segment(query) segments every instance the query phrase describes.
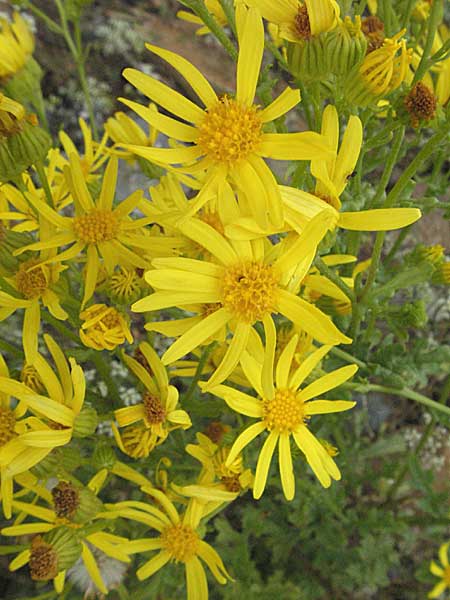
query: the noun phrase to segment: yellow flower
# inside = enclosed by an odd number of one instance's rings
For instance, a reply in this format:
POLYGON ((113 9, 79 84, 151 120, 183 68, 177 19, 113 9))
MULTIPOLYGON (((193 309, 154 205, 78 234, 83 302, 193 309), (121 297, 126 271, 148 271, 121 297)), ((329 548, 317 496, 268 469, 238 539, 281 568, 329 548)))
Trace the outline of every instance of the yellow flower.
POLYGON ((262 157, 283 160, 305 160, 315 158, 326 158, 329 150, 319 134, 312 132, 290 133, 265 133, 264 126, 276 119, 297 105, 300 100, 299 90, 287 89, 266 108, 260 109, 254 102, 256 89, 264 48, 264 28, 258 11, 254 9, 247 10, 242 4, 237 4, 236 17, 240 46, 237 64, 237 88, 235 97, 228 96, 218 97, 209 83, 193 65, 175 53, 150 45, 146 47, 165 60, 185 78, 200 98, 205 108, 200 107, 154 78, 133 69, 125 69, 124 77, 147 96, 184 121, 183 122, 152 111, 143 106, 125 99, 121 100, 157 129, 175 140, 191 144, 166 149, 124 145, 126 149, 153 162, 167 166, 180 165, 179 170, 185 173, 199 173, 206 170, 204 185, 191 205, 190 216, 199 210, 213 193, 222 187, 221 183, 228 178, 253 198, 252 216, 263 225, 269 220, 276 224, 282 221, 280 196, 272 173, 262 157))
POLYGON ((362 64, 354 68, 350 73, 346 83, 346 94, 348 101, 356 105, 363 106, 373 103, 378 99, 383 98, 399 87, 406 78, 408 73, 408 67, 411 61, 412 52, 406 49, 406 41, 402 37, 406 30, 402 30, 391 38, 385 38, 382 46, 367 54, 362 64))
POLYGON ((78 156, 73 154, 70 157, 70 168, 64 170, 75 205, 75 213, 73 217, 63 216, 47 205, 29 196, 28 198, 37 211, 56 228, 56 234, 49 240, 34 243, 21 249, 20 253, 29 250, 53 249, 63 246, 71 245, 59 254, 49 258, 41 264, 71 260, 78 256, 87 247, 87 255, 84 292, 82 306, 91 298, 94 293, 101 264, 100 255, 108 273, 112 274, 115 267, 119 264, 140 268, 148 268, 148 262, 128 247, 145 249, 150 252, 159 245, 158 238, 152 238, 139 231, 148 219, 132 220, 128 217, 138 204, 142 196, 142 191, 137 190, 113 208, 113 203, 117 178, 118 162, 116 157, 111 157, 105 172, 101 191, 99 196, 95 201, 88 189, 78 156))
POLYGON ((428 595, 428 598, 438 598, 446 589, 450 589, 450 568, 448 556, 448 549, 450 545, 450 541, 440 546, 439 553, 439 559, 442 566, 437 565, 433 560, 430 564, 430 570, 432 574, 440 578, 440 580, 431 591, 428 595))
MULTIPOLYGON (((190 485, 179 488, 183 494, 203 500, 211 500, 211 492, 223 491, 231 494, 231 499, 237 498, 238 494, 252 486, 253 478, 251 471, 245 468, 242 456, 238 455, 230 465, 226 463, 231 447, 217 445, 202 433, 196 433, 198 444, 189 444, 186 448, 186 452, 201 462, 202 470, 195 485, 190 485)), ((219 496, 216 500, 226 501, 226 496, 219 496)))
MULTIPOLYGON (((323 112, 321 131, 334 153, 327 161, 311 160, 311 171, 317 180, 314 195, 299 189, 280 185, 285 221, 284 230, 294 229, 300 233, 308 221, 320 212, 328 208, 334 216, 331 222, 331 229, 338 227, 350 230, 363 231, 381 231, 397 229, 412 224, 422 216, 420 210, 415 208, 400 208, 374 209, 354 212, 340 211, 341 205, 340 196, 345 189, 348 180, 355 168, 361 148, 363 132, 360 118, 351 115, 339 148, 339 118, 336 108, 332 105, 328 105, 323 112)), ((226 236, 236 240, 250 240, 278 232, 274 230, 259 228, 250 220, 245 218, 239 218, 225 227, 226 236)))
MULTIPOLYGON (((103 531, 96 531, 86 534, 77 520, 72 517, 79 507, 83 505, 84 514, 89 516, 86 523, 94 522, 103 516, 104 508, 102 504, 96 497, 106 477, 106 473, 98 472, 89 482, 85 488, 61 481, 49 491, 46 487, 40 485, 36 477, 31 474, 22 475, 17 478, 26 490, 32 491, 36 498, 46 503, 47 507, 41 506, 35 502, 31 503, 13 500, 12 505, 14 510, 39 520, 31 523, 19 524, 3 528, 0 533, 5 536, 18 536, 47 533, 64 525, 74 530, 78 540, 81 544, 81 558, 90 576, 102 594, 107 594, 108 590, 102 578, 100 569, 90 546, 97 548, 107 555, 126 563, 131 563, 130 557, 123 551, 123 544, 130 541, 126 538, 103 531)), ((29 551, 25 550, 16 557, 9 566, 10 570, 14 571, 28 562, 29 551)), ((66 570, 58 570, 54 577, 56 592, 61 593, 64 587, 66 570)))
POLYGON ((130 329, 123 315, 113 307, 102 304, 94 304, 80 313, 80 318, 83 322, 79 332, 80 338, 85 346, 98 350, 113 350, 119 345, 123 344, 127 340, 131 345, 133 338, 130 329))
MULTIPOLYGON (((425 74, 422 81, 434 94, 437 99, 438 105, 442 106, 446 106, 450 97, 450 57, 447 56, 433 65, 425 74)), ((448 27, 443 23, 436 33, 433 42, 431 50, 432 55, 441 50, 443 45, 447 42, 450 37, 448 27)), ((409 83, 413 78, 414 72, 417 68, 421 60, 423 49, 417 46, 412 57, 411 69, 407 76, 409 83)))
POLYGON ((305 0, 301 2, 297 0, 283 0, 276 2, 269 0, 244 0, 248 6, 259 9, 263 17, 272 23, 279 26, 279 33, 280 37, 294 43, 301 43, 321 33, 329 31, 337 25, 340 13, 339 4, 334 0, 305 0))
POLYGON ((275 327, 271 313, 281 314, 291 321, 297 323, 315 338, 324 343, 337 344, 350 342, 323 313, 291 291, 290 281, 294 272, 296 280, 301 280, 308 270, 315 255, 316 248, 329 225, 328 211, 326 209, 304 228, 302 235, 284 241, 274 247, 270 244, 231 243, 210 226, 196 219, 189 219, 180 228, 183 233, 208 250, 217 262, 212 262, 183 258, 155 259, 153 263, 154 269, 146 273, 145 278, 156 292, 131 306, 134 312, 147 312, 175 306, 182 308, 195 304, 202 304, 212 310, 179 323, 179 338, 165 353, 162 358, 163 364, 170 364, 187 354, 228 325, 232 334, 232 339, 225 355, 210 380, 211 385, 221 383, 234 369, 251 336, 255 335, 254 324, 262 321, 268 338, 273 339, 275 327))
POLYGON ((132 519, 151 527, 160 534, 156 537, 132 541, 124 544, 121 549, 128 554, 146 552, 152 550, 157 550, 158 554, 149 560, 137 570, 136 576, 142 581, 146 579, 170 562, 184 563, 186 575, 187 596, 188 600, 208 600, 208 589, 206 575, 200 559, 205 562, 217 581, 221 584, 225 584, 230 577, 227 572, 220 557, 212 547, 201 539, 198 529, 204 514, 204 506, 195 499, 191 499, 183 515, 179 514, 173 503, 168 499, 164 493, 156 489, 147 487, 142 489, 157 501, 161 509, 141 502, 124 502, 115 504, 117 515, 132 519))
POLYGON ((348 179, 352 175, 358 159, 362 143, 362 126, 358 117, 351 115, 339 148, 339 118, 336 108, 332 105, 328 105, 324 111, 322 121, 322 134, 327 140, 334 153, 333 158, 327 161, 311 161, 311 171, 317 181, 314 195, 303 191, 285 186, 281 186, 281 191, 284 203, 286 216, 298 227, 302 226, 301 213, 306 220, 327 206, 335 213, 334 225, 345 229, 361 231, 381 231, 401 228, 413 223, 421 217, 420 209, 410 208, 398 208, 376 209, 354 212, 340 212, 341 205, 340 196, 345 189, 348 179))
MULTIPOLYGON (((195 31, 196 35, 205 35, 211 32, 209 29, 198 16, 190 12, 183 10, 178 11, 176 16, 182 20, 191 23, 201 26, 195 31)), ((219 24, 224 27, 227 23, 227 19, 220 3, 218 0, 204 0, 205 6, 214 17, 219 24)))
MULTIPOLYGON (((82 172, 86 181, 89 182, 96 181, 99 176, 98 172, 110 156, 106 150, 107 134, 106 131, 99 143, 94 142, 91 129, 84 120, 80 117, 78 121, 81 131, 83 139, 83 146, 84 152, 80 155, 79 160, 82 172)), ((63 172, 65 165, 70 165, 70 158, 73 154, 78 156, 78 150, 72 140, 64 131, 59 131, 59 138, 66 157, 60 154, 58 167, 63 172)))
MULTIPOLYGON (((41 302, 56 319, 65 320, 68 316, 61 306, 59 297, 53 288, 58 281, 60 273, 67 268, 60 265, 53 265, 43 264, 38 258, 31 258, 20 264, 14 276, 5 278, 5 280, 17 293, 16 297, 0 290, 0 321, 5 319, 18 309, 24 309, 22 342, 27 363, 33 364, 37 356, 38 346, 38 339, 41 317, 41 302)), ((47 256, 46 252, 41 252, 41 258, 47 256)))
POLYGON ((274 354, 274 346, 267 345, 266 351, 267 357, 265 364, 270 365, 270 369, 255 361, 248 353, 244 353, 241 362, 243 369, 259 397, 257 398, 227 386, 220 385, 207 389, 213 394, 223 399, 231 409, 246 416, 259 419, 240 434, 234 443, 225 464, 230 466, 236 458, 251 441, 264 432, 268 433, 258 459, 253 490, 255 499, 260 498, 265 488, 271 461, 275 448, 278 443, 279 467, 282 486, 286 499, 292 500, 295 493, 295 482, 290 444, 291 435, 298 447, 304 454, 309 465, 324 487, 329 487, 332 479, 339 480, 341 476, 339 470, 327 451, 309 429, 308 422, 313 415, 332 413, 347 410, 355 406, 355 402, 340 400, 324 400, 317 397, 339 386, 354 375, 358 367, 354 365, 349 365, 326 374, 305 387, 301 388, 304 381, 331 348, 324 345, 309 356, 291 374, 291 367, 299 336, 294 335, 282 353, 273 372, 274 354))
POLYGON ((126 427, 125 431, 119 434, 117 427, 112 427, 119 447, 125 453, 135 458, 147 457, 156 445, 163 443, 171 431, 181 428, 188 429, 191 425, 191 420, 186 412, 178 407, 178 391, 174 386, 170 385, 166 369, 157 354, 148 343, 144 342, 139 345, 139 349, 149 366, 151 373, 136 360, 123 353, 123 359, 129 368, 139 379, 145 388, 141 403, 116 410, 115 415, 119 427, 126 427), (137 427, 130 427, 137 423, 141 424, 137 427))
POLYGON ((26 411, 26 406, 22 401, 16 404, 13 399, 17 392, 31 392, 32 390, 21 384, 10 379, 8 369, 4 360, 0 354, 0 473, 1 487, 0 492, 2 508, 6 518, 11 518, 14 475, 30 468, 42 460, 50 452, 52 448, 44 448, 22 442, 21 436, 29 431, 44 429, 45 425, 37 420, 29 422, 25 417, 26 411))
MULTIPOLYGON (((114 143, 111 152, 123 159, 130 160, 134 158, 133 153, 122 150, 119 147, 125 144, 132 144, 147 147, 155 146, 154 145, 158 136, 158 132, 156 128, 150 126, 147 135, 141 128, 134 119, 123 112, 119 111, 114 113, 113 117, 108 118, 104 126, 106 132, 114 143)), ((151 104, 150 109, 157 111, 156 105, 151 104)))
POLYGON ((3 18, 0 21, 0 78, 10 77, 22 69, 34 50, 34 39, 25 21, 16 11, 13 15, 13 19, 12 24, 3 18))
POLYGON ((14 100, 0 93, 0 138, 7 137, 20 130, 20 123, 25 119, 26 111, 22 105, 14 100))

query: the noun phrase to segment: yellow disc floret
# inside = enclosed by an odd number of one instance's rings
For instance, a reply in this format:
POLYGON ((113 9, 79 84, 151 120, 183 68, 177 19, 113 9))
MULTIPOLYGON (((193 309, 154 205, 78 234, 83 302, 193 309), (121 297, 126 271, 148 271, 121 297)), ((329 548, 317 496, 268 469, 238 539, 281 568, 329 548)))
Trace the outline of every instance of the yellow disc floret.
POLYGON ((172 559, 178 562, 187 562, 197 554, 200 541, 198 534, 190 527, 179 523, 179 524, 166 528, 162 533, 161 537, 163 546, 171 555, 172 559))
POLYGON ((112 211, 104 210, 92 210, 91 212, 74 218, 73 223, 74 233, 81 242, 88 244, 95 244, 101 242, 108 241, 116 238, 119 231, 119 222, 118 218, 112 211))
POLYGON ((16 275, 16 283, 18 291, 27 299, 33 299, 38 298, 47 290, 48 284, 47 271, 44 266, 36 266, 39 262, 35 259, 31 259, 21 264, 16 275))
POLYGON ((269 432, 273 430, 280 433, 285 432, 291 433, 300 425, 305 422, 304 403, 298 399, 295 391, 290 389, 277 389, 272 400, 263 399, 263 409, 264 415, 263 420, 269 432))
POLYGON ((0 448, 1 448, 12 439, 16 436, 15 429, 15 425, 16 421, 15 416, 13 411, 8 408, 0 406, 0 448))
POLYGON ((203 150, 206 155, 216 162, 230 164, 246 159, 251 153, 255 152, 260 141, 262 132, 262 122, 256 106, 247 107, 227 96, 225 96, 205 112, 205 116, 199 127, 199 136, 196 142, 203 150))
POLYGON ((262 320, 264 316, 274 309, 278 279, 272 267, 256 261, 249 261, 240 263, 229 268, 225 273, 222 285, 222 305, 232 312, 239 319, 249 323, 253 323, 258 320, 262 320))

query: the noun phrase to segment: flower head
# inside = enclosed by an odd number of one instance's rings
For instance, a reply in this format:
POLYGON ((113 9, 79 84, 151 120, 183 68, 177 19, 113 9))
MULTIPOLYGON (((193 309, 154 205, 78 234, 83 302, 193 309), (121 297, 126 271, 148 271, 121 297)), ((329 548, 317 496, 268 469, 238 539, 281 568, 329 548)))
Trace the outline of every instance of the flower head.
POLYGON ((178 391, 174 386, 170 385, 166 369, 156 353, 148 343, 144 342, 138 346, 152 374, 139 362, 130 356, 123 354, 123 359, 129 368, 138 378, 145 388, 142 397, 142 402, 135 405, 122 408, 115 411, 115 417, 120 428, 125 428, 119 432, 115 426, 113 429, 116 440, 121 450, 134 458, 140 458, 148 456, 155 446, 163 443, 171 431, 180 428, 187 429, 192 425, 188 414, 183 410, 177 408, 178 400, 178 391))
MULTIPOLYGON (((319 396, 340 385, 352 377, 357 370, 357 365, 349 365, 326 374, 302 388, 302 385, 318 363, 322 360, 330 349, 330 346, 324 346, 310 354, 296 369, 292 370, 292 365, 299 336, 294 335, 281 354, 274 370, 269 371, 245 352, 241 360, 242 367, 257 394, 258 398, 224 385, 212 386, 208 391, 224 400, 230 408, 243 415, 259 419, 238 436, 229 453, 225 464, 230 466, 243 449, 255 438, 265 432, 267 434, 257 464, 253 490, 255 499, 263 494, 267 479, 271 461, 275 448, 278 444, 280 478, 285 496, 290 501, 295 495, 295 482, 290 444, 291 437, 305 456, 308 463, 323 486, 329 487, 332 478, 338 480, 341 476, 339 470, 330 455, 309 429, 309 420, 315 415, 345 411, 353 407, 356 403, 343 400, 322 400, 319 396)), ((266 353, 268 357, 264 364, 274 365, 274 346, 267 346, 266 353)))
POLYGON ((127 340, 129 344, 133 342, 133 337, 124 316, 118 310, 111 306, 104 304, 94 304, 80 313, 80 318, 84 321, 79 332, 80 338, 85 346, 99 350, 114 350, 117 346, 122 344, 127 340))
POLYGON ((237 76, 236 95, 218 97, 209 83, 195 67, 177 54, 148 44, 148 49, 168 62, 188 81, 198 95, 203 106, 199 106, 155 79, 134 69, 125 69, 124 77, 146 95, 183 121, 164 116, 137 103, 121 99, 128 106, 163 133, 179 141, 190 144, 168 149, 149 148, 133 145, 124 145, 126 149, 155 163, 170 166, 180 165, 177 170, 187 173, 199 173, 206 171, 204 185, 191 205, 190 216, 198 211, 213 193, 221 189, 223 180, 231 180, 239 189, 250 190, 256 198, 257 206, 253 211, 253 217, 262 224, 270 221, 279 224, 282 220, 280 199, 274 177, 263 158, 301 160, 328 156, 328 150, 320 135, 313 132, 287 134, 265 133, 265 125, 289 111, 301 100, 297 90, 286 89, 277 99, 262 110, 255 102, 255 95, 264 47, 264 29, 259 12, 255 9, 246 9, 242 3, 237 3, 236 17, 240 48, 237 64, 237 76))
POLYGON ((22 69, 34 50, 34 41, 33 36, 25 21, 18 12, 14 12, 12 22, 2 18, 0 22, 0 78, 10 77, 22 69))
POLYGON ((325 343, 345 343, 350 340, 338 330, 329 318, 307 302, 296 295, 295 283, 304 277, 315 255, 317 245, 324 235, 329 225, 329 216, 326 210, 304 229, 301 236, 285 240, 274 247, 270 245, 253 248, 249 245, 233 244, 207 224, 195 219, 189 219, 181 228, 183 233, 200 244, 212 254, 214 262, 196 260, 184 258, 156 259, 153 263, 155 269, 146 273, 146 281, 156 290, 153 294, 135 303, 132 308, 135 312, 145 312, 173 306, 181 307, 202 304, 213 308, 200 315, 177 323, 180 337, 165 353, 162 358, 163 364, 169 364, 182 357, 210 338, 227 325, 232 335, 232 340, 220 364, 210 380, 211 385, 220 383, 234 370, 244 349, 248 346, 249 340, 255 333, 253 328, 256 322, 262 322, 268 336, 274 328, 271 313, 280 313, 293 322, 297 323, 315 338, 325 343))

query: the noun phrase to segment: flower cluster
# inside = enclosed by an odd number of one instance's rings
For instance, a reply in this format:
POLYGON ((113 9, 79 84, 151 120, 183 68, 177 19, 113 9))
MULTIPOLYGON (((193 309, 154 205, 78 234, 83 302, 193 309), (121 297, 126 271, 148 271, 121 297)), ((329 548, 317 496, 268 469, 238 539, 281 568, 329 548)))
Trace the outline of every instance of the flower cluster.
MULTIPOLYGON (((221 94, 184 56, 148 43, 149 56, 169 64, 194 92, 186 96, 153 75, 128 67, 122 75, 145 99, 118 98, 131 112, 112 115, 97 133, 95 121, 79 120, 84 148, 80 150, 65 131, 51 141, 43 115, 35 116, 33 101, 17 92, 40 84, 33 37, 21 15, 0 23, 0 322, 11 329, 21 320, 22 345, 0 342, 0 436, 1 505, 6 520, 16 519, 1 530, 3 536, 26 536, 23 549, 9 565, 12 572, 27 564, 33 581, 53 581, 58 594, 83 571, 89 581, 88 592, 107 594, 121 579, 109 579, 101 566, 111 560, 127 566, 144 554, 133 574, 144 581, 168 563, 184 563, 188 599, 207 600, 208 592, 204 563, 220 585, 232 579, 218 554, 206 540, 208 520, 251 490, 255 501, 277 485, 287 501, 293 500, 298 479, 316 479, 325 488, 341 478, 337 448, 318 434, 330 414, 354 409, 349 380, 367 364, 346 351, 351 343, 358 353, 363 313, 378 302, 370 293, 379 267, 384 232, 411 227, 422 215, 418 207, 395 190, 385 193, 406 127, 434 126, 443 141, 446 129, 437 127, 449 98, 449 65, 443 31, 412 46, 405 28, 385 35, 383 20, 376 16, 343 15, 336 0, 238 0, 226 3, 205 0, 195 14, 181 10, 179 17, 200 26, 200 36, 214 32, 235 57, 234 91, 221 94), (387 124, 396 154, 379 187, 365 202, 363 160, 384 141, 366 137, 372 120, 387 124), (131 166, 152 177, 150 188, 121 191, 118 174, 131 166), (289 76, 290 85, 278 87, 262 66, 266 44, 289 76), (378 232, 372 257, 358 246, 362 232, 378 232), (114 370, 122 372, 129 395, 118 389, 114 370), (269 475, 277 448, 279 479, 269 475), (292 161, 286 175, 280 175, 279 161, 292 161), (85 380, 93 365, 97 381, 85 380), (306 122, 295 118, 305 108, 306 122), (174 465, 170 477, 163 467, 174 465)), ((430 263, 434 283, 449 284, 450 276, 444 250, 438 255, 416 248, 417 262, 430 263)), ((440 553, 442 568, 432 564, 432 572, 442 579, 429 597, 436 597, 449 584, 447 546, 440 553)), ((71 39, 65 12, 61 31, 71 39)), ((381 282, 385 288, 398 282, 385 275, 381 282)))

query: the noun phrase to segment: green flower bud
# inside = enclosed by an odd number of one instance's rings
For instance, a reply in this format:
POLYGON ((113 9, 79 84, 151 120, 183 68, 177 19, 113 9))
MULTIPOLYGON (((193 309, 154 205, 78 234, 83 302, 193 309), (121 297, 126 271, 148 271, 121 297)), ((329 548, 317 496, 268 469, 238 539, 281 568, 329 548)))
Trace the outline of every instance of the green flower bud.
POLYGON ((324 33, 299 43, 287 42, 287 59, 291 73, 303 82, 308 83, 312 81, 321 81, 328 73, 328 69, 326 47, 326 41, 329 34, 324 33))
POLYGON ((107 443, 101 442, 96 447, 93 454, 92 459, 94 467, 99 470, 103 468, 110 469, 113 467, 117 459, 114 449, 107 443))
POLYGON ((328 71, 338 76, 343 76, 350 72, 351 69, 362 62, 366 53, 367 47, 367 42, 365 37, 361 30, 361 18, 357 16, 354 24, 348 16, 343 22, 326 36, 326 53, 328 64, 328 71))
POLYGON ((36 97, 36 95, 41 93, 40 88, 40 82, 42 78, 42 71, 38 63, 31 57, 30 57, 22 69, 7 81, 4 87, 4 92, 10 97, 22 103, 33 103, 36 97))
POLYGON ((8 138, 8 147, 12 156, 19 164, 23 165, 27 168, 36 162, 44 160, 51 146, 51 138, 46 132, 34 123, 27 120, 22 123, 21 130, 8 138))
POLYGON ((95 410, 91 407, 84 407, 75 419, 73 427, 73 436, 81 438, 86 437, 94 433, 98 425, 98 416, 95 410))

